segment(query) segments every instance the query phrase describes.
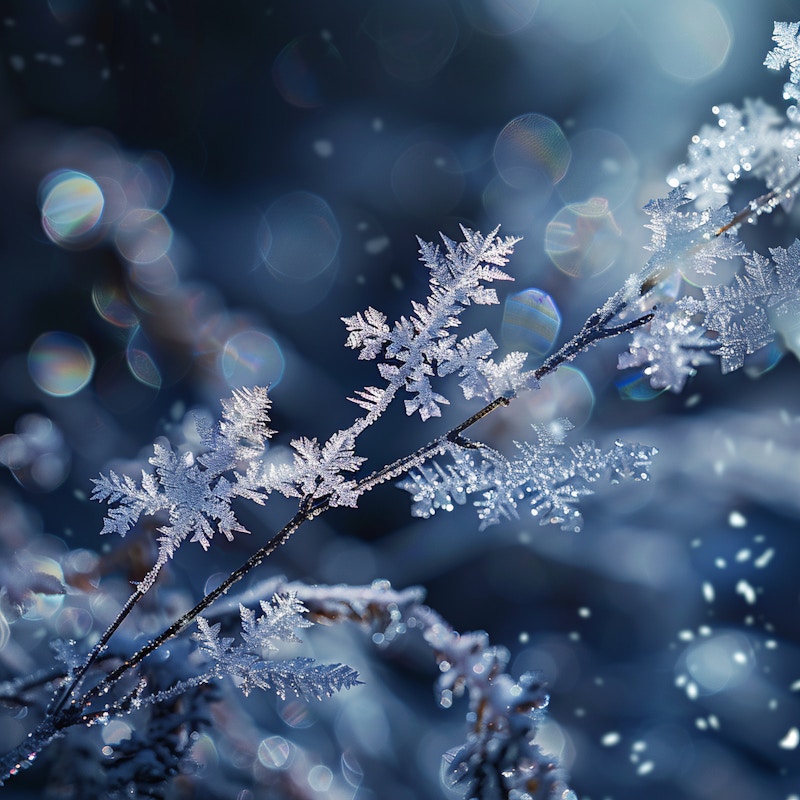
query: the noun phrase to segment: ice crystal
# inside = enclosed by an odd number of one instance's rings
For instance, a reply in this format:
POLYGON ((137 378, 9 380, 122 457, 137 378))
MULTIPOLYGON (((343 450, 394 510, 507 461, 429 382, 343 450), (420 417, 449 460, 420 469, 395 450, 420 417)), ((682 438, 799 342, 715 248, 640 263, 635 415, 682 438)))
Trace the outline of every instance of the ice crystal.
POLYGON ((359 350, 360 359, 385 358, 378 365, 379 374, 387 383, 390 390, 368 387, 351 400, 371 412, 380 412, 397 389, 404 389, 413 396, 405 401, 406 414, 419 413, 421 420, 441 416, 441 406, 450 403, 445 396, 434 390, 431 379, 455 373, 462 377, 461 386, 467 398, 478 397, 491 401, 500 393, 512 392, 534 382, 532 373, 522 373, 519 359, 507 359, 496 365, 488 356, 498 347, 487 331, 460 338, 449 331, 460 324, 459 315, 470 304, 494 304, 498 302, 496 292, 483 284, 499 280, 510 280, 510 276, 502 270, 518 239, 513 237, 499 238, 496 229, 486 236, 462 226, 464 241, 457 243, 442 234, 443 247, 420 240, 421 259, 430 270, 429 295, 425 303, 413 302, 413 315, 399 319, 390 330, 384 314, 372 308, 343 319, 349 333, 346 346, 359 350))
POLYGON ((643 209, 651 217, 647 226, 652 232, 649 248, 653 252, 644 271, 649 279, 656 275, 660 280, 678 269, 682 272, 693 271, 700 275, 713 274, 715 262, 720 259, 729 260, 743 252, 743 245, 730 233, 719 234, 720 229, 724 228, 733 216, 726 207, 709 209, 699 212, 683 210, 692 199, 683 186, 671 190, 667 197, 650 201, 643 209))
POLYGON ((211 676, 220 678, 226 675, 233 677, 246 696, 255 688, 272 690, 283 699, 290 693, 298 696, 320 698, 360 683, 357 671, 341 664, 318 665, 312 658, 297 658, 285 660, 264 659, 264 653, 277 650, 280 641, 300 641, 296 634, 298 628, 309 627, 312 623, 304 617, 305 607, 292 592, 286 595, 276 595, 271 602, 261 601, 261 615, 240 604, 240 611, 242 632, 240 644, 235 644, 235 637, 220 636, 221 623, 211 624, 203 617, 197 617, 197 631, 194 636, 204 657, 213 663, 211 676))
POLYGON ((640 328, 633 333, 628 353, 620 354, 618 365, 620 369, 641 366, 645 367, 644 373, 655 389, 670 389, 674 392, 681 392, 687 379, 695 374, 697 367, 714 361, 708 353, 715 343, 707 337, 705 329, 693 324, 688 314, 673 304, 658 309, 651 323, 645 328, 640 328))
POLYGON ((715 337, 713 352, 720 356, 723 373, 742 367, 746 355, 754 353, 773 341, 776 335, 775 321, 800 311, 798 296, 800 289, 800 241, 796 240, 789 248, 774 248, 770 250, 772 260, 757 253, 745 256, 745 273, 737 275, 730 286, 704 286, 702 299, 687 298, 680 302, 684 309, 702 315, 704 325, 715 337))
POLYGON ((617 443, 608 450, 602 450, 589 440, 570 447, 565 442, 566 432, 572 427, 566 419, 548 426, 535 423, 536 442, 514 442, 519 454, 517 458, 510 459, 497 451, 484 446, 469 450, 455 445, 446 448, 451 461, 444 465, 437 462, 419 467, 398 484, 413 496, 412 514, 427 518, 439 510, 452 510, 455 504, 464 504, 471 496, 478 512, 481 530, 506 518, 517 518, 520 505, 527 505, 532 516, 542 524, 555 524, 566 530, 579 531, 582 525, 582 516, 576 506, 582 497, 593 493, 591 485, 604 478, 616 482, 622 479, 645 480, 656 450, 642 445, 617 443))
POLYGON ((800 34, 800 22, 782 22, 776 21, 774 25, 773 40, 778 45, 767 54, 764 63, 769 69, 778 70, 788 66, 790 70, 790 80, 784 86, 784 99, 800 100, 800 34))
POLYGON ((235 390, 231 399, 224 402, 222 419, 214 429, 199 418, 196 422, 204 452, 197 457, 191 452, 177 453, 168 445, 156 443, 150 462, 155 472, 142 471, 141 483, 137 484, 131 477, 110 472, 94 480, 92 499, 115 505, 108 512, 101 534, 115 532, 123 536, 136 524, 141 516, 154 516, 160 512, 168 513, 168 523, 159 527, 161 560, 170 558, 187 537, 208 549, 216 531, 231 541, 235 532, 248 532, 237 519, 231 507, 234 498, 242 496, 258 502, 264 502, 259 490, 255 461, 262 451, 264 443, 273 433, 267 426, 270 402, 265 388, 235 390), (243 465, 247 468, 243 475, 236 470, 243 465))
POLYGON ((688 197, 694 199, 697 209, 716 208, 727 202, 737 181, 748 178, 762 181, 768 189, 779 188, 796 171, 797 151, 800 144, 800 131, 785 124, 786 120, 775 108, 760 99, 746 99, 741 110, 728 103, 714 108, 718 124, 703 126, 689 146, 687 162, 679 166, 670 174, 668 181, 674 186, 683 185, 688 197))
POLYGON ((425 639, 436 652, 441 674, 436 684, 444 705, 450 705, 454 696, 468 694, 470 711, 466 742, 443 756, 443 777, 446 785, 463 792, 465 797, 486 800, 529 797, 541 800, 560 800, 569 792, 558 764, 533 742, 549 701, 549 695, 540 674, 526 672, 516 680, 506 672, 510 654, 504 647, 491 647, 487 633, 480 631, 458 635, 448 626, 439 622, 428 627, 424 634, 425 639))

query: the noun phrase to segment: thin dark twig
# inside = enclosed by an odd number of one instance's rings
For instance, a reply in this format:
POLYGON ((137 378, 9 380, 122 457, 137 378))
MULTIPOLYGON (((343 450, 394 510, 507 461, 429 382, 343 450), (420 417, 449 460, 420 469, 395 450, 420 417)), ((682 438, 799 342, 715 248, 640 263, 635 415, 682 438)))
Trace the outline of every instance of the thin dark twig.
POLYGON ((92 649, 85 662, 72 674, 72 679, 56 703, 51 712, 56 717, 79 687, 90 668, 98 659, 111 637, 130 613, 138 602, 143 593, 137 589, 128 598, 123 607, 92 649))
POLYGON ((317 508, 308 508, 305 497, 300 509, 289 522, 262 547, 252 555, 217 587, 208 593, 189 611, 184 614, 158 636, 121 664, 85 694, 80 705, 85 708, 94 698, 106 693, 122 676, 170 639, 177 635, 219 597, 227 593, 231 587, 261 563, 280 546, 285 543, 300 526, 326 510, 327 505, 317 508))
POLYGON ((744 208, 737 213, 730 221, 715 232, 716 237, 729 230, 745 222, 755 223, 756 217, 765 211, 770 210, 782 202, 781 195, 790 193, 800 182, 800 172, 795 177, 782 187, 776 188, 753 200, 744 208))

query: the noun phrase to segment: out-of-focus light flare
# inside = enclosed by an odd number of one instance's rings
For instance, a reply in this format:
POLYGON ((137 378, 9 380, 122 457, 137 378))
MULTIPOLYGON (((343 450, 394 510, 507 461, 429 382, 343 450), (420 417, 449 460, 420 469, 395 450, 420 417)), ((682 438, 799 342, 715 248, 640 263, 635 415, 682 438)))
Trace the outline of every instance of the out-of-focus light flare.
POLYGON ((76 394, 88 384, 94 371, 95 359, 89 347, 83 339, 65 332, 55 331, 41 334, 30 347, 28 354, 28 367, 30 376, 39 389, 47 394, 56 397, 66 397, 76 394))
POLYGON ((104 196, 97 182, 89 175, 72 170, 59 170, 45 177, 40 186, 41 219, 43 229, 52 242, 60 246, 77 248, 92 245, 97 237, 96 228, 101 218, 104 205, 104 196))

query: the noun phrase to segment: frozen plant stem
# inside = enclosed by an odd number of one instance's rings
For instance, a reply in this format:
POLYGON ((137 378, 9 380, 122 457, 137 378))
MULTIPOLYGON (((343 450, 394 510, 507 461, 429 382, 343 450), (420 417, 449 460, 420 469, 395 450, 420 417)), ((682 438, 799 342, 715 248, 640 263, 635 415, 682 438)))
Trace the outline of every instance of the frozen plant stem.
MULTIPOLYGON (((467 451, 484 448, 462 436, 470 427, 499 408, 508 406, 519 390, 531 387, 600 341, 644 328, 656 319, 658 308, 650 305, 652 264, 633 277, 589 317, 578 332, 534 371, 523 373, 524 354, 513 354, 498 365, 486 359, 490 348, 480 334, 459 340, 445 331, 458 323, 456 317, 469 303, 497 303, 496 295, 478 282, 509 278, 495 266, 504 264, 515 240, 486 238, 464 228, 466 243, 460 246, 446 239, 447 254, 423 242, 422 255, 433 274, 428 305, 415 304, 416 317, 402 319, 391 333, 379 311, 345 320, 352 335, 347 344, 374 358, 381 350, 400 367, 385 363, 380 371, 388 385, 384 390, 366 388, 355 402, 369 413, 320 449, 314 440, 298 441, 299 471, 271 486, 300 499, 297 512, 289 522, 214 590, 142 648, 122 662, 88 690, 83 687, 90 669, 106 652, 111 638, 149 588, 180 542, 190 535, 206 547, 213 532, 202 515, 212 515, 226 524, 217 528, 229 538, 232 531, 242 529, 229 509, 180 507, 176 520, 164 529, 158 560, 80 666, 63 676, 66 685, 27 742, 4 759, 0 782, 14 774, 67 729, 128 711, 138 699, 143 684, 112 702, 98 702, 148 656, 191 624, 216 600, 290 538, 299 527, 337 505, 354 505, 357 498, 384 482, 398 478, 454 446, 467 451), (330 480, 344 471, 354 471, 362 461, 353 452, 355 438, 378 418, 400 389, 418 396, 405 404, 408 414, 419 411, 423 420, 439 414, 438 405, 446 401, 431 390, 428 376, 449 374, 463 369, 465 396, 493 397, 482 409, 423 447, 356 481, 330 480)), ((266 428, 268 398, 242 389, 225 408, 219 431, 203 430, 201 437, 211 453, 209 462, 184 460, 159 445, 152 460, 163 487, 185 480, 210 492, 212 498, 227 490, 226 503, 238 495, 263 503, 264 496, 247 473, 242 484, 231 483, 222 475, 232 469, 241 440, 259 443, 273 433, 266 428)), ((141 487, 113 474, 97 483, 96 495, 114 504, 129 496, 128 504, 106 520, 106 528, 124 534, 139 515, 173 507, 169 494, 160 493, 154 477, 145 475, 141 487)), ((692 252, 714 243, 714 238, 688 242, 692 252)))
MULTIPOLYGON (((51 713, 54 726, 59 729, 85 723, 111 709, 89 710, 93 701, 104 695, 130 671, 149 655, 180 633, 221 596, 225 595, 237 582, 247 575, 290 538, 300 526, 324 513, 331 507, 331 497, 305 497, 292 519, 262 547, 254 553, 216 588, 204 596, 198 603, 155 638, 118 666, 80 698, 74 696, 89 669, 105 647, 112 635, 143 595, 138 589, 130 596, 117 617, 95 646, 86 662, 74 675, 69 686, 51 713)), ((614 337, 649 323, 652 317, 651 311, 620 325, 609 327, 609 322, 626 308, 620 291, 590 317, 579 332, 535 370, 534 374, 537 381, 556 371, 558 367, 601 340, 614 337)), ((395 479, 439 453, 447 441, 465 447, 479 447, 461 436, 464 432, 499 408, 508 406, 513 398, 502 396, 495 399, 460 424, 416 451, 385 466, 357 482, 355 492, 359 496, 387 481, 395 479)))
POLYGON ((790 200, 800 182, 800 172, 783 186, 772 190, 749 202, 747 206, 739 211, 728 223, 718 229, 714 235, 718 236, 746 222, 754 223, 758 215, 771 212, 777 206, 790 200))
POLYGON ((117 616, 104 632, 91 651, 83 665, 73 672, 69 685, 62 694, 58 701, 50 712, 53 716, 57 716, 68 701, 75 693, 80 686, 86 674, 105 649, 112 636, 136 605, 148 588, 153 585, 164 564, 160 561, 151 568, 142 584, 128 598, 117 616))

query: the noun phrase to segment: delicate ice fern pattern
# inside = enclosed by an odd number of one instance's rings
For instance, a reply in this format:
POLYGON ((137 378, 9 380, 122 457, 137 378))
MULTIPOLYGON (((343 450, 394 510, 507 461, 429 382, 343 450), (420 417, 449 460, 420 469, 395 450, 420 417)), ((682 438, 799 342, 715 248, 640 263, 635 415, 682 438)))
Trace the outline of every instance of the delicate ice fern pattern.
MULTIPOLYGON (((800 100, 800 37, 798 33, 800 29, 800 22, 775 22, 774 26, 773 39, 777 46, 767 54, 764 63, 769 69, 778 70, 790 66, 790 80, 784 86, 784 99, 800 100)), ((794 122, 799 122, 797 106, 792 106, 787 111, 789 118, 794 122)))
POLYGON ((646 209, 651 216, 653 254, 636 282, 643 297, 630 299, 631 305, 644 305, 654 287, 671 281, 687 270, 700 274, 712 272, 716 260, 742 256, 745 271, 735 276, 731 285, 703 285, 701 298, 689 294, 677 300, 667 298, 656 304, 652 319, 647 326, 634 330, 628 352, 620 354, 618 368, 641 367, 654 388, 680 392, 697 367, 711 362, 709 354, 719 356, 723 374, 743 367, 746 358, 772 342, 783 325, 789 323, 800 309, 797 296, 800 285, 800 241, 787 248, 771 249, 772 261, 757 253, 747 254, 735 235, 735 226, 729 226, 730 215, 726 207, 703 213, 680 211, 690 198, 683 188, 677 188, 665 199, 651 202, 646 209))
POLYGON ((591 485, 604 478, 616 483, 623 479, 646 480, 656 449, 636 444, 617 443, 605 452, 588 440, 573 446, 565 445, 565 433, 573 426, 563 418, 550 426, 534 424, 537 442, 514 442, 520 456, 512 460, 486 446, 467 449, 454 445, 446 449, 452 462, 444 466, 437 462, 419 467, 398 484, 413 496, 412 514, 427 518, 438 510, 452 510, 455 504, 464 504, 471 495, 478 512, 481 529, 509 518, 517 518, 520 504, 529 506, 531 515, 542 524, 556 524, 564 530, 579 531, 582 525, 582 517, 576 505, 582 497, 593 493, 591 485))
POLYGON ((655 275, 659 281, 679 268, 684 272, 688 270, 701 275, 713 274, 714 265, 719 260, 729 260, 741 254, 744 248, 729 232, 719 236, 718 231, 726 225, 733 216, 726 207, 711 209, 700 212, 682 210, 692 199, 683 186, 672 190, 667 197, 650 201, 643 210, 651 217, 647 227, 652 231, 651 242, 648 248, 652 253, 643 273, 651 283, 655 275))
POLYGON ((628 352, 620 354, 617 366, 621 369, 644 366, 644 374, 655 389, 669 389, 676 393, 682 391, 688 378, 696 374, 696 367, 714 362, 708 352, 716 343, 706 336, 706 330, 692 323, 690 317, 674 302, 658 308, 653 319, 647 328, 638 329, 633 333, 628 352))
POLYGON ((328 497, 332 505, 356 507, 358 495, 355 489, 355 482, 346 478, 344 473, 355 473, 366 459, 355 454, 355 436, 349 431, 338 431, 321 447, 316 439, 302 437, 291 442, 294 453, 294 466, 269 467, 264 477, 265 491, 276 489, 287 497, 305 498, 309 500, 328 497))
POLYGON ((232 499, 242 496, 261 503, 264 496, 259 492, 257 460, 266 441, 273 433, 267 426, 270 404, 265 387, 236 390, 229 401, 223 401, 223 417, 215 428, 198 419, 196 425, 205 452, 196 457, 190 452, 176 454, 170 446, 156 443, 150 462, 156 470, 152 473, 143 471, 140 485, 127 475, 118 475, 113 471, 95 480, 92 499, 117 505, 108 512, 101 534, 115 532, 123 536, 135 525, 141 516, 154 516, 160 512, 168 512, 168 522, 159 528, 160 561, 165 562, 188 536, 207 550, 216 531, 231 541, 235 532, 248 532, 237 519, 231 507, 232 499), (244 465, 244 474, 236 471, 244 465))
MULTIPOLYGON (((651 257, 643 272, 639 292, 647 299, 650 288, 688 272, 696 276, 712 273, 717 260, 743 257, 744 269, 729 286, 703 285, 701 298, 690 295, 660 303, 647 327, 635 331, 628 352, 619 356, 619 368, 641 367, 654 388, 680 391, 698 366, 709 362, 709 353, 719 356, 723 374, 744 366, 745 358, 769 344, 798 311, 797 291, 800 280, 800 243, 770 251, 773 261, 757 253, 748 254, 735 236, 738 226, 793 200, 800 178, 797 155, 800 145, 800 113, 794 105, 788 108, 789 125, 775 110, 760 100, 746 102, 742 110, 726 105, 712 109, 718 118, 718 127, 705 126, 692 140, 687 164, 679 166, 668 179, 673 188, 667 198, 650 202, 645 209, 651 217, 651 257), (744 210, 733 216, 725 204, 737 180, 746 176, 762 180, 770 191, 751 201, 744 210), (686 211, 681 208, 691 202, 699 211, 686 211)), ((772 69, 790 68, 790 79, 783 90, 786 99, 800 100, 800 23, 775 22, 773 39, 777 46, 766 56, 765 65, 772 69)))
POLYGON ((774 340, 783 320, 790 320, 800 309, 798 294, 800 287, 800 241, 796 240, 788 249, 776 248, 770 250, 773 261, 757 253, 745 257, 745 274, 736 276, 733 286, 704 286, 702 300, 687 298, 680 302, 686 311, 703 314, 704 326, 715 335, 714 352, 721 357, 722 372, 729 372, 742 367, 746 356, 756 352, 774 340))
MULTIPOLYGON (((746 178, 761 180, 768 189, 779 189, 797 172, 797 151, 800 146, 800 132, 792 125, 785 125, 786 120, 776 109, 760 99, 747 99, 741 110, 730 104, 713 107, 713 111, 718 120, 716 125, 704 125, 689 146, 687 163, 679 166, 670 174, 668 181, 673 186, 685 185, 687 194, 695 200, 698 208, 716 208, 727 202, 737 181, 746 178)), ((768 211, 775 206, 769 204, 761 210, 768 211)), ((756 203, 753 209, 754 213, 759 213, 756 203)))
POLYGON ((212 671, 199 679, 200 681, 227 676, 232 676, 246 696, 255 688, 271 690, 283 699, 289 694, 320 699, 345 688, 351 688, 360 683, 357 672, 349 667, 341 664, 318 665, 312 658, 299 658, 278 661, 264 658, 264 653, 277 651, 279 641, 300 641, 295 632, 297 628, 309 627, 313 624, 303 617, 306 609, 293 592, 283 595, 276 595, 271 602, 261 601, 261 616, 241 604, 242 643, 235 645, 233 637, 220 637, 221 623, 211 624, 203 617, 197 617, 197 631, 193 637, 199 642, 202 655, 213 662, 212 671))
POLYGON ((359 350, 360 359, 386 358, 377 365, 380 375, 388 384, 386 389, 367 387, 350 400, 372 413, 380 413, 399 389, 404 389, 413 396, 404 402, 408 416, 418 412, 422 421, 441 415, 441 407, 450 401, 433 389, 431 378, 456 373, 462 378, 461 386, 467 398, 480 397, 487 401, 535 383, 532 373, 520 373, 520 359, 506 358, 499 366, 488 356, 498 347, 487 330, 461 339, 448 331, 459 325, 459 316, 469 304, 497 304, 496 291, 483 284, 498 280, 510 280, 509 275, 502 270, 518 239, 513 237, 499 238, 496 229, 486 236, 462 226, 464 241, 459 244, 442 235, 443 247, 420 240, 421 259, 430 270, 429 293, 426 303, 413 302, 414 314, 402 318, 390 329, 383 314, 373 308, 343 319, 349 333, 346 346, 359 350))
MULTIPOLYGON (((746 358, 772 342, 784 325, 790 325, 800 309, 800 240, 788 247, 771 249, 772 260, 757 253, 747 254, 741 242, 736 240, 734 227, 728 227, 729 214, 726 207, 702 214, 680 210, 690 199, 682 187, 672 191, 667 198, 651 202, 645 210, 651 215, 652 242, 650 248, 654 252, 636 283, 640 292, 671 280, 688 269, 700 274, 712 272, 718 258, 743 257, 744 274, 737 274, 731 285, 707 285, 702 287, 702 299, 691 295, 657 303, 653 317, 648 326, 634 330, 628 352, 620 354, 618 368, 641 367, 654 388, 680 392, 699 366, 710 363, 709 353, 719 356, 722 372, 727 373, 742 367, 746 358)), ((638 301, 640 306, 651 296, 646 292, 638 301)))
MULTIPOLYGON (((712 107, 717 118, 717 126, 705 126, 693 138, 689 150, 687 163, 679 166, 669 177, 669 183, 674 187, 685 185, 688 196, 696 200, 697 208, 717 208, 726 202, 738 180, 747 176, 763 181, 769 191, 760 197, 753 199, 742 213, 740 222, 748 218, 753 222, 761 213, 769 213, 779 205, 791 203, 800 181, 797 158, 800 147, 800 113, 796 104, 788 106, 786 113, 790 124, 783 124, 784 118, 773 108, 761 100, 746 100, 741 111, 730 104, 712 107)), ((789 80, 784 86, 784 100, 800 101, 800 23, 775 22, 773 38, 777 46, 767 54, 764 64, 770 69, 777 70, 789 67, 789 80)))

